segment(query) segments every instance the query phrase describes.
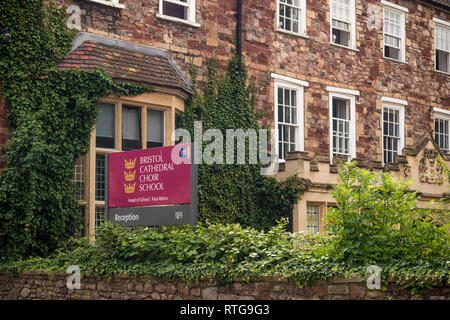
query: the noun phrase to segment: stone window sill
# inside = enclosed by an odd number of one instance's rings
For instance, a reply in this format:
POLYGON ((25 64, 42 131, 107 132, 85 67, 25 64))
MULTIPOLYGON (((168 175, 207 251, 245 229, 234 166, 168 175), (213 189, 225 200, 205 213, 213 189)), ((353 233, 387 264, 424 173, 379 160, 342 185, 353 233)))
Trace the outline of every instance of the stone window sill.
POLYGON ((103 0, 90 0, 88 1, 92 2, 108 6, 116 8, 124 9, 125 7, 125 5, 120 3, 116 3, 111 1, 103 0))
POLYGON ((338 44, 334 43, 329 43, 333 46, 334 46, 345 49, 357 52, 359 52, 359 50, 355 48, 351 47, 338 44))
POLYGON ((444 71, 436 70, 434 71, 437 72, 437 73, 449 76, 450 74, 450 73, 444 71))
POLYGON ((192 22, 185 20, 169 16, 158 13, 156 15, 157 18, 170 21, 181 23, 195 27, 200 27, 202 26, 198 23, 192 22))
POLYGON ((276 31, 278 32, 287 34, 295 36, 304 38, 309 39, 309 37, 305 34, 301 33, 297 33, 281 29, 277 29, 276 31))
POLYGON ((384 59, 395 62, 405 64, 407 65, 408 63, 406 61, 398 60, 387 57, 383 57, 383 59, 384 59))

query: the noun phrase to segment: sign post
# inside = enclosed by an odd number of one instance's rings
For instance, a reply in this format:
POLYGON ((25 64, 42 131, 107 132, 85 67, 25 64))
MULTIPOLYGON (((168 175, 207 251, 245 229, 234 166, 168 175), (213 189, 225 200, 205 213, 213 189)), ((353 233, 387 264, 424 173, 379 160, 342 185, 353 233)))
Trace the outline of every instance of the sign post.
POLYGON ((151 226, 197 224, 198 190, 198 166, 192 163, 193 156, 190 144, 113 153, 106 156, 106 190, 105 219, 115 224, 123 226, 151 226))

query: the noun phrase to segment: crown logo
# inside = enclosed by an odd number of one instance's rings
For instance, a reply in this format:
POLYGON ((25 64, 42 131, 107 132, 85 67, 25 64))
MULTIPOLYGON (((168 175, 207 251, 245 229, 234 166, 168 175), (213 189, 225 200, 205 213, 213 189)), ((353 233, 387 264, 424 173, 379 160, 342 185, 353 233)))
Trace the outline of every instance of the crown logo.
POLYGON ((129 194, 134 193, 135 189, 136 183, 131 184, 131 183, 128 184, 124 183, 124 189, 126 194, 129 194))
POLYGON ((128 171, 130 172, 124 171, 125 182, 126 181, 134 181, 135 179, 135 177, 136 171, 128 171))
POLYGON ((128 160, 124 159, 125 167, 127 169, 134 169, 135 167, 136 162, 136 158, 128 160))

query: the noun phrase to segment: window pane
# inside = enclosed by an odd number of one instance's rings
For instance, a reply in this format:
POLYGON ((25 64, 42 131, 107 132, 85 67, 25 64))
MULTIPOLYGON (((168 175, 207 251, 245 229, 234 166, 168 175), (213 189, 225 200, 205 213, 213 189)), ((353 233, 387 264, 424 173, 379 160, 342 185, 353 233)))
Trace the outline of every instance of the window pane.
POLYGON ((392 59, 399 60, 400 58, 400 51, 399 49, 387 46, 385 46, 385 57, 391 58, 392 59))
POLYGON ((336 29, 337 28, 333 28, 332 31, 332 41, 333 43, 345 46, 349 46, 350 38, 350 32, 348 32, 336 29))
POLYGON ((399 153, 400 145, 400 110, 385 107, 383 110, 383 160, 385 163, 395 161, 395 156, 399 153))
POLYGON ((299 33, 300 9, 300 2, 297 0, 295 1, 280 1, 279 12, 279 28, 284 30, 299 33))
POLYGON ((343 21, 349 22, 350 20, 350 0, 333 0, 332 3, 332 18, 343 21))
POLYGON ((103 148, 115 148, 115 105, 107 103, 99 103, 99 113, 97 117, 96 126, 96 147, 103 148))
POLYGON ((104 207, 96 207, 95 210, 95 228, 97 229, 105 220, 105 212, 104 207))
POLYGON ((444 72, 450 72, 450 68, 449 64, 450 60, 450 54, 443 51, 437 50, 436 51, 436 70, 438 70, 444 72))
POLYGON ((436 42, 436 49, 448 52, 450 51, 450 29, 445 28, 440 26, 436 26, 435 32, 436 42))
MULTIPOLYGON (((186 6, 180 5, 173 3, 165 1, 163 3, 163 14, 166 15, 182 19, 187 20, 187 13, 188 7, 186 6)), ((187 0, 185 1, 178 1, 186 3, 187 0)))
POLYGON ((450 151, 449 138, 450 138, 449 127, 450 120, 445 119, 441 118, 435 118, 435 139, 437 143, 443 150, 446 153, 450 151))
POLYGON ((163 139, 164 135, 163 131, 164 125, 163 121, 164 117, 163 111, 152 110, 148 109, 147 112, 147 148, 158 147, 163 146, 163 139))
POLYGON ((97 154, 96 157, 95 179, 96 184, 95 195, 95 200, 100 201, 104 201, 105 199, 105 159, 106 159, 104 154, 97 154))
POLYGON ((141 149, 140 123, 141 125, 140 118, 140 109, 135 107, 123 106, 122 109, 122 148, 124 151, 137 149, 141 149))
POLYGON ((333 98, 333 117, 343 119, 347 119, 347 102, 346 100, 333 98))
POLYGON ((315 205, 307 205, 307 232, 310 233, 318 233, 319 231, 319 206, 315 205))
POLYGON ((86 169, 85 161, 85 157, 83 156, 78 159, 77 160, 74 169, 74 177, 73 181, 77 184, 78 189, 76 195, 77 200, 80 201, 84 201, 85 199, 85 167, 86 169))

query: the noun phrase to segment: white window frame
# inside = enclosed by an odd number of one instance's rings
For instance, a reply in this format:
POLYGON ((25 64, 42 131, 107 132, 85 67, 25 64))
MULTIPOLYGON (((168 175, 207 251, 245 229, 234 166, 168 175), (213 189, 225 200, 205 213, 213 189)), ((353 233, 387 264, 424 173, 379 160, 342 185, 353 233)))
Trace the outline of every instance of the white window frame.
POLYGON ((307 37, 306 28, 306 21, 307 17, 306 10, 306 0, 299 0, 300 4, 298 8, 300 11, 299 18, 300 20, 298 26, 299 24, 299 30, 298 32, 294 32, 283 29, 280 26, 279 20, 280 16, 279 17, 280 0, 276 0, 276 31, 289 34, 305 37, 307 37))
POLYGON ((406 63, 406 14, 410 11, 406 8, 387 1, 382 0, 381 3, 384 6, 383 9, 383 57, 390 60, 400 62, 406 63), (398 60, 385 56, 385 33, 384 18, 386 10, 395 12, 400 15, 400 44, 399 49, 400 51, 398 60))
POLYGON ((382 146, 382 164, 385 165, 384 156, 384 107, 400 111, 399 112, 399 135, 400 133, 397 155, 402 155, 402 151, 405 145, 405 106, 408 105, 407 101, 388 97, 381 97, 382 104, 381 121, 381 140, 382 146))
MULTIPOLYGON (((437 45, 437 34, 436 30, 438 26, 439 27, 450 31, 450 22, 436 18, 432 18, 435 24, 434 43, 435 55, 436 57, 437 45)), ((437 69, 437 58, 436 60, 434 66, 435 64, 435 71, 440 73, 449 74, 450 74, 450 51, 447 51, 448 56, 447 59, 447 65, 449 69, 449 71, 448 72, 442 71, 437 69)))
MULTIPOLYGON (((271 76, 274 80, 274 107, 275 139, 276 137, 275 151, 279 158, 279 153, 278 118, 278 88, 283 88, 296 91, 297 101, 297 125, 296 123, 297 131, 295 147, 295 151, 304 151, 304 114, 305 110, 304 103, 304 88, 309 86, 308 82, 284 76, 272 73, 271 76)), ((285 162, 285 159, 279 159, 279 162, 285 162)))
POLYGON ((185 4, 175 0, 159 0, 159 12, 156 14, 157 18, 162 18, 160 19, 168 20, 181 23, 190 25, 196 27, 200 27, 200 24, 196 23, 195 19, 196 15, 196 0, 187 0, 187 3, 185 4), (188 8, 187 13, 187 19, 182 19, 175 17, 170 16, 163 14, 163 2, 168 2, 184 6, 188 8))
POLYGON ((351 8, 350 17, 350 34, 349 45, 347 46, 339 44, 333 42, 332 36, 333 36, 332 32, 333 28, 332 24, 333 16, 332 7, 333 9, 333 1, 336 1, 334 0, 330 0, 330 43, 333 45, 345 48, 356 49, 356 5, 355 0, 350 0, 350 10, 351 8))
MULTIPOLYGON (((437 108, 436 107, 433 109, 434 113, 434 120, 438 119, 449 122, 448 123, 449 132, 448 135, 449 135, 448 140, 449 138, 448 145, 448 149, 444 149, 440 146, 443 151, 447 154, 450 153, 450 111, 445 109, 437 108)), ((432 122, 434 122, 433 129, 433 138, 435 138, 436 127, 435 126, 435 121, 432 122)), ((437 140, 436 143, 438 143, 437 140)))
POLYGON ((117 8, 123 9, 125 8, 125 4, 123 4, 119 3, 119 0, 90 0, 88 1, 93 2, 117 8))
POLYGON ((349 160, 356 158, 356 96, 359 96, 359 91, 335 87, 327 86, 326 89, 329 93, 329 141, 330 163, 334 162, 333 161, 333 130, 332 125, 333 113, 332 115, 333 107, 333 98, 343 99, 349 101, 349 113, 350 117, 349 128, 349 160))

